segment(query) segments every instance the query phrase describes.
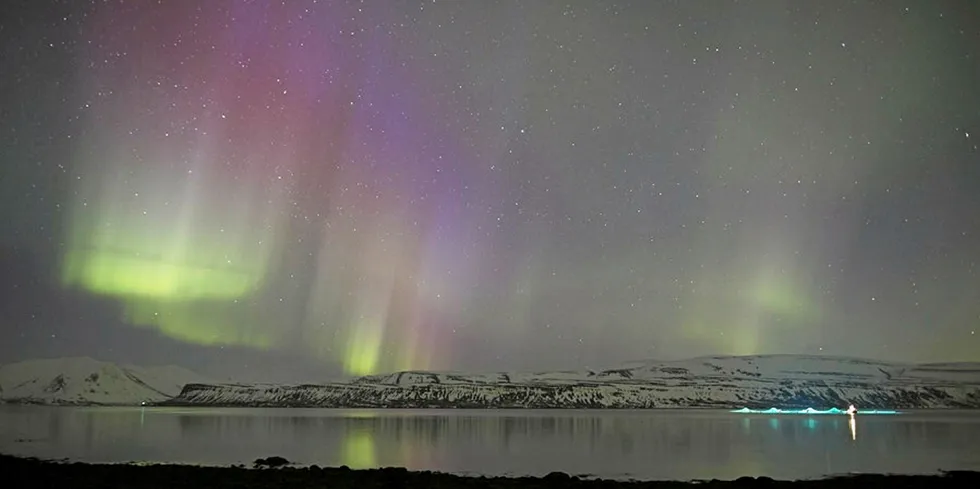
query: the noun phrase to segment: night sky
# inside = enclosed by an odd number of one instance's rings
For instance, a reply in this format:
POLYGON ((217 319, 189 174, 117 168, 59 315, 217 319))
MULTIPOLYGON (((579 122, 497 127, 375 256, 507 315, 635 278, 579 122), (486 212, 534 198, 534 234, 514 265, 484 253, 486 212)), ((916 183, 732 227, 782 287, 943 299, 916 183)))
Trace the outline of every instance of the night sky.
POLYGON ((407 369, 510 370, 607 367, 638 359, 674 359, 707 354, 808 353, 912 361, 980 360, 980 37, 980 4, 975 2, 577 1, 24 1, 5 2, 0 17, 0 361, 72 355, 143 364, 177 364, 215 375, 252 379, 317 379, 407 369))

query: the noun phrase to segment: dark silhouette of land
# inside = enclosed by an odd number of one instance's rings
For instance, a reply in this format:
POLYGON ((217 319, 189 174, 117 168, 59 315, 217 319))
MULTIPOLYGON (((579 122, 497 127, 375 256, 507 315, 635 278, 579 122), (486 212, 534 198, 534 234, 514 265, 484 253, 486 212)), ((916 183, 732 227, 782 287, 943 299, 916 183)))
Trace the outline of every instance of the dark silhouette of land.
POLYGON ((151 465, 66 463, 0 455, 0 471, 8 488, 96 487, 109 489, 240 488, 340 489, 347 488, 449 489, 453 488, 518 489, 530 488, 545 489, 570 488, 593 489, 639 488, 650 489, 685 488, 712 489, 763 488, 861 489, 876 488, 955 488, 974 489, 980 486, 980 472, 949 472, 939 475, 908 476, 864 475, 801 481, 780 481, 767 478, 742 478, 732 481, 681 482, 669 481, 638 481, 634 482, 582 479, 562 473, 553 473, 543 477, 472 477, 430 472, 412 472, 402 468, 352 470, 348 468, 290 467, 285 459, 274 457, 256 460, 254 466, 263 468, 227 467, 204 467, 184 465, 151 465))

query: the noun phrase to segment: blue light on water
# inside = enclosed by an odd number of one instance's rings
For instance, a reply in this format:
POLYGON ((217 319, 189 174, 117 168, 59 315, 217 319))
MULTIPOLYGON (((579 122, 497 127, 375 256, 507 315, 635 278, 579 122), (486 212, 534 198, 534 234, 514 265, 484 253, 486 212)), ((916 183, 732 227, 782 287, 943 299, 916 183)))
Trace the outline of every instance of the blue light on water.
MULTIPOLYGON (((812 408, 808 408, 800 410, 796 409, 781 409, 773 407, 768 409, 755 409, 743 408, 729 411, 733 413, 746 414, 776 414, 799 415, 844 415, 849 413, 845 410, 837 408, 832 408, 824 410, 819 410, 812 408)), ((895 415, 900 413, 894 410, 860 410, 855 414, 868 415, 895 415)))

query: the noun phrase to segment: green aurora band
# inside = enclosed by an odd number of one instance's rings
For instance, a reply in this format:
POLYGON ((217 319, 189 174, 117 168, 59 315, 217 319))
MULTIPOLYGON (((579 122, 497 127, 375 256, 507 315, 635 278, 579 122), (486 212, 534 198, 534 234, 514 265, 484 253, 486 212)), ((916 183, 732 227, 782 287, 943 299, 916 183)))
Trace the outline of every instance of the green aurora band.
POLYGON ((206 188, 216 188, 216 180, 204 171, 181 173, 170 171, 165 173, 122 160, 100 183, 80 182, 77 187, 61 269, 62 285, 118 300, 123 306, 123 319, 136 326, 156 328, 161 334, 181 341, 204 345, 239 345, 265 349, 273 346, 272 336, 257 329, 242 329, 243 322, 228 310, 261 290, 276 250, 274 210, 275 199, 259 199, 257 188, 238 184, 224 201, 206 198, 206 188), (126 187, 110 175, 121 175, 145 183, 143 193, 125 194, 119 190, 126 187), (175 195, 167 194, 174 188, 182 190, 175 195))

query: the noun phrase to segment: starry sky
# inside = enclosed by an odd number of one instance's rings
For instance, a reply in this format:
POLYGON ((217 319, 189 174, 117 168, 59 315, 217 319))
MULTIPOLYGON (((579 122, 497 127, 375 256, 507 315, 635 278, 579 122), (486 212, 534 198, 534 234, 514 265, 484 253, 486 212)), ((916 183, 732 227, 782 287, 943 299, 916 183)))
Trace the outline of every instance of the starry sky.
POLYGON ((0 361, 71 355, 145 364, 179 364, 221 377, 306 380, 408 369, 509 370, 606 367, 637 359, 672 359, 711 354, 808 353, 912 361, 980 360, 980 7, 972 2, 586 1, 36 1, 7 2, 0 24, 0 335, 0 361))

